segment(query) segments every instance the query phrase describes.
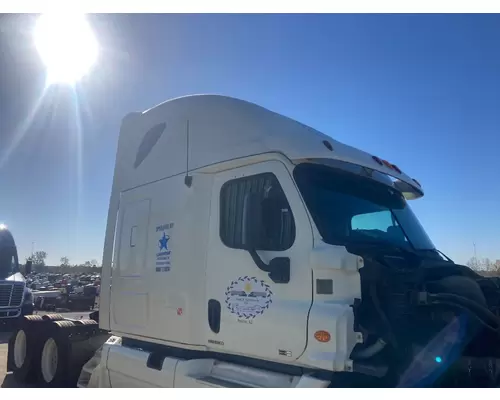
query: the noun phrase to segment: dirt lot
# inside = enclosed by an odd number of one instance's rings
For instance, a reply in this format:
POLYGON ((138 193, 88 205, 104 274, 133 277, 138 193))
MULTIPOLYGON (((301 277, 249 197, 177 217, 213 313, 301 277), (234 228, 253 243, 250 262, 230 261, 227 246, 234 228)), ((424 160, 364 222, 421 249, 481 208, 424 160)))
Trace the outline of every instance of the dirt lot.
MULTIPOLYGON (((6 370, 7 364, 8 341, 12 332, 0 331, 0 387, 3 388, 24 387, 16 383, 11 374, 7 374, 6 370)), ((63 313, 64 317, 75 319, 88 318, 89 312, 73 312, 71 313, 63 313)))

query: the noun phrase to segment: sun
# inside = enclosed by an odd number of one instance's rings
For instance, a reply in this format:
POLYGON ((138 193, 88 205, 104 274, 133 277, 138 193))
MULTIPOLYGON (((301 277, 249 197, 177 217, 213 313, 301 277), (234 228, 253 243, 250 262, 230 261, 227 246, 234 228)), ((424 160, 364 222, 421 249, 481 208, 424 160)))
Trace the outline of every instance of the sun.
POLYGON ((99 50, 97 41, 91 28, 86 19, 85 14, 75 13, 50 13, 41 15, 37 20, 34 31, 34 39, 37 50, 47 69, 48 84, 60 83, 73 84, 88 73, 97 60, 99 50))

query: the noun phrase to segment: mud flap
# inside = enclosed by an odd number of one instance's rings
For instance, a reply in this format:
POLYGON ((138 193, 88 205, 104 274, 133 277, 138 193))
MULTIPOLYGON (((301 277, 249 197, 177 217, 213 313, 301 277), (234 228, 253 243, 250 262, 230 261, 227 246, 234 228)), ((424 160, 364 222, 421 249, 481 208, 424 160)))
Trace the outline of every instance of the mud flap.
POLYGON ((14 368, 13 353, 14 349, 13 349, 15 337, 12 333, 8 340, 8 344, 7 363, 7 372, 13 372, 14 368))

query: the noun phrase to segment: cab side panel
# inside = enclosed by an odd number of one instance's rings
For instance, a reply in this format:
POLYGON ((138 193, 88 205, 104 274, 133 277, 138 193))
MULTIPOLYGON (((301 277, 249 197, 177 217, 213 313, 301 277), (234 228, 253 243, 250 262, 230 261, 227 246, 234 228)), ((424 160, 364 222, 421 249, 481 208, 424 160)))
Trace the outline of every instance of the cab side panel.
POLYGON ((193 177, 191 188, 186 186, 183 174, 125 192, 121 197, 116 239, 111 300, 111 329, 125 336, 129 334, 192 345, 204 343, 201 326, 206 324, 205 287, 207 234, 209 218, 212 176, 200 174, 193 177))

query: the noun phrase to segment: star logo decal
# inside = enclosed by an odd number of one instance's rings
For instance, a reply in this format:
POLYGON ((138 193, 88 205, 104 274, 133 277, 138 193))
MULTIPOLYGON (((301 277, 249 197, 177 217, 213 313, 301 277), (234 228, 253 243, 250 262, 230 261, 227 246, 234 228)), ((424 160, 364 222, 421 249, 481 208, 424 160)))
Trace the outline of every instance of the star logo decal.
POLYGON ((167 246, 168 240, 169 242, 170 237, 163 232, 163 236, 162 237, 159 241, 159 247, 161 252, 163 248, 166 252, 168 250, 167 246))

